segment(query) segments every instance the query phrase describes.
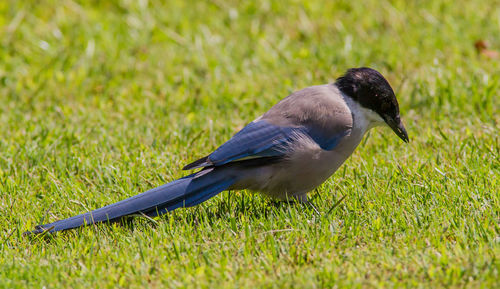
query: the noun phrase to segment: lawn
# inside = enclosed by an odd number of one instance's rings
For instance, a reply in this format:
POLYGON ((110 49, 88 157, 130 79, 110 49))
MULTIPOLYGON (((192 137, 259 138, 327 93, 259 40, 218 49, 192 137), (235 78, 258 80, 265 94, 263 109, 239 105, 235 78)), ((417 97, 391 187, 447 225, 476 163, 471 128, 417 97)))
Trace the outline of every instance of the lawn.
POLYGON ((500 136, 500 60, 476 54, 474 41, 487 40, 491 49, 500 51, 500 0, 477 1, 273 1, 88 1, 56 0, 28 1, 4 0, 0 6, 0 288, 351 288, 492 288, 500 286, 500 136), (109 204, 186 175, 182 166, 210 152, 293 90, 333 81, 349 67, 369 66, 382 72, 394 87, 411 141, 406 145, 387 128, 373 129, 343 167, 310 195, 322 215, 300 204, 277 204, 259 195, 243 191, 225 192, 195 208, 183 209, 153 220, 137 219, 125 225, 102 225, 39 237, 24 237, 21 233, 42 222, 54 221, 109 204))

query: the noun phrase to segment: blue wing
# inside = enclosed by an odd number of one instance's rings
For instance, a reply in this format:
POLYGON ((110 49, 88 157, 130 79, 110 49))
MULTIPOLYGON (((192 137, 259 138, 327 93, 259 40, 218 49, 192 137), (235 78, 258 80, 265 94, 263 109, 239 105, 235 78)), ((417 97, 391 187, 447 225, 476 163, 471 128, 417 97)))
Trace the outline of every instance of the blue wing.
POLYGON ((294 131, 299 131, 299 128, 284 127, 273 125, 262 119, 261 121, 253 122, 249 124, 211 154, 209 155, 208 160, 215 165, 221 165, 236 160, 248 157, 259 157, 282 156, 285 152, 285 147, 294 135, 294 131))
POLYGON ((306 126, 288 127, 275 125, 270 123, 265 120, 259 120, 249 124, 236 134, 229 140, 208 156, 186 166, 184 169, 190 169, 209 166, 219 166, 234 161, 241 160, 247 158, 272 157, 279 157, 285 155, 289 146, 296 140, 297 134, 305 134, 315 141, 322 148, 326 150, 332 150, 346 133, 332 136, 326 136, 320 130, 310 128, 306 126))

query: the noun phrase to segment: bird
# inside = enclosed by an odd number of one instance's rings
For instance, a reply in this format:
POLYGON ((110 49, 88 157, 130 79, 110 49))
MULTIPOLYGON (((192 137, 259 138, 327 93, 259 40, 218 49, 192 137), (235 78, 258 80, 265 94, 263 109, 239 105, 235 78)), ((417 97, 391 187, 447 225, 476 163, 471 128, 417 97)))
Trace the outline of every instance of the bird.
POLYGON ((215 196, 225 190, 247 190, 256 191, 277 200, 294 200, 298 202, 307 202, 307 194, 324 182, 346 161, 360 143, 366 133, 374 127, 386 125, 400 138, 408 144, 409 138, 400 116, 399 105, 394 92, 387 80, 376 70, 366 67, 350 68, 332 83, 308 87, 294 92, 274 105, 265 113, 244 127, 231 138, 210 154, 185 166, 184 170, 198 170, 184 177, 123 200, 86 213, 50 223, 36 226, 29 234, 63 231, 92 224, 117 222, 125 217, 139 215, 155 217, 182 207, 193 207, 215 196))

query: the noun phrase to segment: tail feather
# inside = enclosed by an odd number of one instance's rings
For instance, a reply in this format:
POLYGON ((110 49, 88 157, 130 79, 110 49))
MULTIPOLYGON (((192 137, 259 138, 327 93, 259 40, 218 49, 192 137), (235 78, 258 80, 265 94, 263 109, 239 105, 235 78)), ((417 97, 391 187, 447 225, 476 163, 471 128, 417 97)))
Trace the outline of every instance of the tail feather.
POLYGON ((141 213, 151 217, 163 214, 181 207, 190 207, 201 203, 216 195, 222 191, 230 187, 237 180, 234 174, 228 175, 222 170, 212 168, 208 168, 201 171, 129 198, 93 211, 51 223, 37 226, 35 230, 28 233, 41 233, 47 231, 52 232, 66 230, 78 227, 107 221, 112 222, 117 221, 123 217, 129 215, 141 213))

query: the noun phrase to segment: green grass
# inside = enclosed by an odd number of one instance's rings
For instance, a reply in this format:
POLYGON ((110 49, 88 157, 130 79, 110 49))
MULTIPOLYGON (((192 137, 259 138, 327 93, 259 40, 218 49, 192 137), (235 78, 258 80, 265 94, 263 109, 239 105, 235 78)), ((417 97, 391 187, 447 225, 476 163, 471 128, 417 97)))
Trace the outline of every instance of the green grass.
POLYGON ((340 288, 344 287, 417 288, 492 288, 500 286, 500 179, 499 145, 500 104, 500 61, 477 56, 473 44, 477 39, 489 40, 492 49, 500 50, 500 1, 291 1, 262 1, 257 3, 229 1, 106 1, 0 1, 0 265, 0 288, 109 288, 113 287, 192 288, 340 288), (405 145, 388 129, 374 129, 338 173, 311 194, 322 215, 300 205, 275 205, 259 195, 246 192, 225 192, 197 207, 179 210, 153 221, 137 219, 128 225, 98 226, 42 237, 27 238, 20 235, 42 221, 53 221, 115 202, 187 174, 180 167, 212 151, 248 122, 296 89, 332 81, 349 67, 370 66, 384 73, 395 89, 412 143, 405 145), (346 198, 328 213, 344 194, 346 198))

